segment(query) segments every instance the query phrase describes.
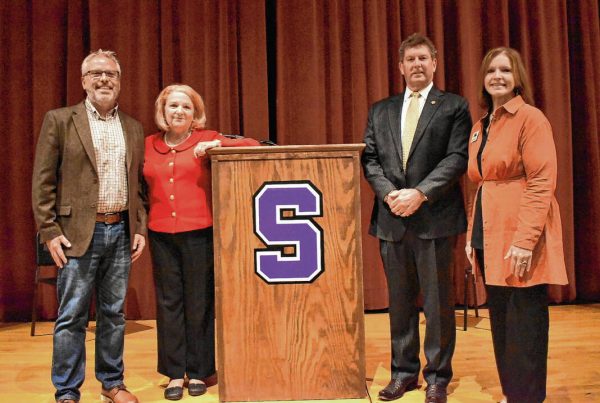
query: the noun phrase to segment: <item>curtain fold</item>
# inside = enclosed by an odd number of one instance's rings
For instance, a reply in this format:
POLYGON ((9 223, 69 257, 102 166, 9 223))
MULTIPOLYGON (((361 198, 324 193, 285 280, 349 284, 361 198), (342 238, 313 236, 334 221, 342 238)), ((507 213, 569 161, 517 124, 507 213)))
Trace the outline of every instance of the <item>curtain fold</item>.
MULTIPOLYGON (((598 301, 600 294, 600 237, 596 236, 600 223, 599 197, 600 193, 600 79, 600 29, 599 18, 600 12, 598 2, 593 0, 584 0, 576 2, 568 2, 567 21, 569 37, 569 52, 563 60, 571 69, 568 79, 572 87, 570 109, 572 120, 573 137, 571 141, 575 158, 573 166, 573 180, 570 185, 574 192, 573 204, 575 243, 575 279, 578 299, 590 301, 598 301)), ((567 81, 567 75, 560 78, 567 81)))
MULTIPOLYGON (((571 283, 566 287, 551 287, 551 301, 600 300, 600 241, 594 230, 600 226, 600 146, 599 142, 600 116, 600 37, 598 1, 590 0, 496 0, 464 1, 420 0, 416 1, 306 0, 275 2, 268 0, 163 0, 147 1, 55 0, 41 2, 31 0, 20 2, 0 2, 0 55, 3 77, 0 86, 4 99, 5 145, 9 151, 0 161, 0 218, 3 228, 0 237, 0 321, 29 320, 33 288, 35 227, 31 211, 31 172, 36 141, 45 111, 82 101, 80 63, 89 51, 99 48, 116 50, 124 72, 119 107, 141 121, 147 133, 155 132, 154 101, 162 87, 177 81, 191 85, 205 98, 209 128, 287 144, 362 143, 369 104, 403 90, 403 79, 398 70, 398 47, 402 39, 416 30, 431 37, 439 50, 435 85, 467 97, 474 121, 483 113, 477 102, 479 65, 485 52, 495 46, 510 46, 520 50, 531 75, 536 105, 543 110, 553 126, 560 170, 557 191, 563 225, 565 256, 571 283)), ((378 241, 367 234, 373 195, 364 178, 361 183, 365 308, 376 309, 387 308, 386 282, 380 262, 378 241)), ((130 319, 155 317, 151 263, 147 253, 132 268, 126 313, 130 319)), ((454 265, 457 302, 462 302, 465 260, 464 237, 458 237, 454 265)), ((43 318, 56 317, 55 289, 43 286, 40 310, 43 318)), ((462 179, 466 205, 470 206, 474 186, 462 179)), ((480 302, 485 289, 479 283, 480 302)))

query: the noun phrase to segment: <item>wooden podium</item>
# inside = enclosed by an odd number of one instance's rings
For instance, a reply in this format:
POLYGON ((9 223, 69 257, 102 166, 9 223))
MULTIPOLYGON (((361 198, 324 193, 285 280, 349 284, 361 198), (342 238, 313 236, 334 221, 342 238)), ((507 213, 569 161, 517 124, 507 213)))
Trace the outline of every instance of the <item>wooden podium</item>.
POLYGON ((217 347, 217 361, 220 401, 244 401, 342 399, 362 398, 366 396, 361 235, 360 220, 360 154, 363 144, 217 148, 211 151, 214 223, 217 347))

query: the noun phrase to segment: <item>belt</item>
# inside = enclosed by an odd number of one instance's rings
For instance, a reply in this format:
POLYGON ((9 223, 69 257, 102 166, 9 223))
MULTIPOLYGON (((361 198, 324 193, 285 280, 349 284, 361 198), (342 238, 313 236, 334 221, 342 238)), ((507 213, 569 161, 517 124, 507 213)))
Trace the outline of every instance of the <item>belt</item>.
POLYGON ((106 224, 113 224, 118 223, 126 219, 127 215, 127 211, 121 211, 123 212, 107 213, 97 213, 96 216, 96 222, 100 222, 106 224))

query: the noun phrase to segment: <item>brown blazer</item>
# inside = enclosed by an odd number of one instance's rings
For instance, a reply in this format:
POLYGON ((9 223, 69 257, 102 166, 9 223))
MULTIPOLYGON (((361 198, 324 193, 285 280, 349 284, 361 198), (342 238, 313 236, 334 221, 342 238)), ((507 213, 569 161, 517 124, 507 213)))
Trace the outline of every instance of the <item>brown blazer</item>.
MULTIPOLYGON (((74 106, 49 111, 45 116, 37 144, 32 182, 32 203, 34 216, 42 243, 63 234, 73 245, 65 249, 66 256, 81 257, 88 249, 94 230, 99 188, 99 182, 94 149, 86 110, 83 102, 74 106)), ((142 203, 141 185, 143 168, 144 144, 143 128, 139 122, 120 111, 118 112, 126 142, 126 156, 128 183, 128 202, 130 234, 137 233, 146 236, 146 213, 142 203)))
MULTIPOLYGON (((482 120, 478 121, 472 129, 469 145, 468 177, 478 185, 478 192, 482 192, 482 210, 486 283, 492 285, 526 287, 541 284, 568 284, 563 252, 561 223, 558 204, 554 196, 557 176, 557 161, 551 125, 541 111, 525 103, 521 97, 517 96, 498 109, 490 127, 487 142, 482 155, 482 175, 478 172, 477 155, 482 139, 482 120), (503 259, 511 245, 533 251, 531 271, 523 279, 512 275, 509 259, 503 259)), ((473 213, 468 225, 467 240, 471 240, 473 213)))

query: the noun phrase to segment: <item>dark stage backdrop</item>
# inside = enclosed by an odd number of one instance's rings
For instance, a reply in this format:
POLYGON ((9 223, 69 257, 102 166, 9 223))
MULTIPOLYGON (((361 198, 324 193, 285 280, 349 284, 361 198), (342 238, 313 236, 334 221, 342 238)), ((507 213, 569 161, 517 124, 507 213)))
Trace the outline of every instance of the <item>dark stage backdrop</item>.
MULTIPOLYGON (((30 316, 34 271, 34 225, 30 204, 32 157, 45 111, 82 101, 79 64, 89 51, 100 48, 116 50, 123 69, 120 107, 140 120, 148 134, 157 131, 153 122, 154 100, 161 88, 173 82, 187 83, 204 95, 210 128, 260 139, 271 139, 281 144, 361 143, 369 104, 402 90, 402 78, 397 67, 400 40, 416 30, 431 37, 439 49, 436 86, 463 95, 469 99, 474 120, 483 113, 477 104, 477 73, 483 54, 492 47, 507 45, 520 49, 533 79, 536 103, 548 116, 554 129, 560 169, 557 193, 564 227, 564 243, 570 286, 551 288, 552 301, 600 300, 600 238, 594 234, 600 226, 600 149, 598 131, 600 124, 600 37, 598 1, 554 0, 424 1, 296 0, 284 1, 234 0, 188 1, 162 0, 57 0, 35 1, 4 0, 0 2, 0 47, 2 104, 5 154, 0 160, 0 321, 28 320, 30 316)), ((374 196, 364 181, 362 185, 365 302, 367 310, 387 307, 386 287, 376 240, 365 233, 374 196)), ((155 318, 153 282, 149 257, 147 252, 132 269, 126 312, 129 319, 155 318)), ((464 237, 458 240, 455 263, 457 302, 462 299, 464 259, 464 237)), ((43 317, 55 318, 56 306, 54 289, 42 286, 43 317)), ((465 192, 472 196, 473 187, 463 180, 465 192)))

